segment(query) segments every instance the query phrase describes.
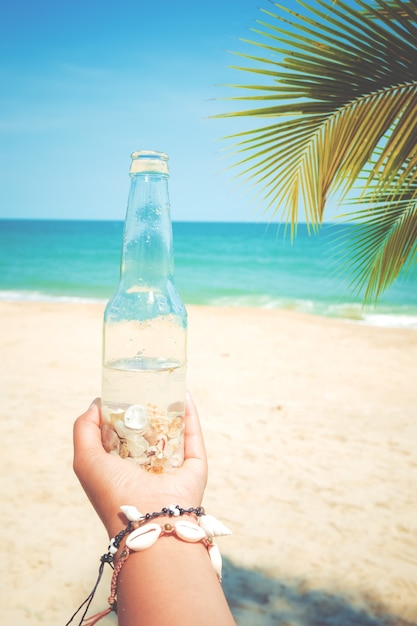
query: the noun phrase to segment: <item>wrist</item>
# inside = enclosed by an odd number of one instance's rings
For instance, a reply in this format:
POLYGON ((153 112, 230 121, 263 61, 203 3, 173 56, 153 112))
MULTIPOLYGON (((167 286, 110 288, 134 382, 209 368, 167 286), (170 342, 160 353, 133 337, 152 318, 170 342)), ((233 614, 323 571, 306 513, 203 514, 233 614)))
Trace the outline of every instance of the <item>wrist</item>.
MULTIPOLYGON (((121 506, 122 511, 121 515, 126 518, 127 524, 111 538, 107 553, 102 556, 97 582, 92 593, 80 606, 71 619, 87 605, 86 613, 102 575, 104 564, 109 563, 113 569, 109 602, 110 608, 94 617, 95 621, 119 606, 117 597, 120 583, 121 599, 121 606, 126 607, 132 591, 137 599, 138 588, 137 581, 142 580, 144 571, 148 579, 155 581, 155 590, 160 589, 161 583, 167 593, 178 587, 178 562, 182 563, 181 589, 186 575, 186 588, 195 588, 193 595, 197 598, 201 577, 211 586, 216 579, 221 580, 222 559, 218 548, 214 540, 216 536, 227 535, 231 532, 212 515, 206 515, 203 507, 190 507, 186 508, 170 505, 159 510, 142 514, 133 506, 121 506), (129 556, 136 553, 137 557, 131 560, 129 556), (164 573, 163 579, 160 578, 161 567, 164 573)), ((145 593, 140 599, 138 606, 143 607, 143 603, 149 601, 149 594, 145 593)), ((128 622, 120 621, 121 625, 134 623, 129 618, 128 622)), ((199 609, 199 601, 195 606, 196 614, 199 609)))
MULTIPOLYGON (((206 548, 211 545, 213 539, 207 536, 205 531, 199 527, 199 516, 192 512, 184 511, 178 516, 163 514, 149 518, 145 518, 143 522, 128 522, 125 528, 121 530, 111 539, 108 548, 109 552, 112 556, 113 563, 116 565, 120 559, 125 559, 129 554, 133 554, 137 552, 142 552, 155 545, 159 538, 170 537, 180 540, 179 545, 186 543, 196 544, 201 542, 206 548)), ((178 542, 173 542, 173 545, 178 542)))

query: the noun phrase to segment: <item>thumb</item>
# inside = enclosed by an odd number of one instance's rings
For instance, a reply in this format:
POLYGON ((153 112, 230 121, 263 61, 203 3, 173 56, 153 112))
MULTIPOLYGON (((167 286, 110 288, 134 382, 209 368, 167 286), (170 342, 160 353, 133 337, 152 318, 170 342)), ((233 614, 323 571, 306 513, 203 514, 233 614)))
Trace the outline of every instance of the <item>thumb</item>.
POLYGON ((73 432, 74 454, 74 469, 77 474, 77 468, 81 462, 92 455, 97 454, 105 453, 102 442, 101 435, 100 399, 95 399, 87 411, 78 418, 75 422, 73 432))

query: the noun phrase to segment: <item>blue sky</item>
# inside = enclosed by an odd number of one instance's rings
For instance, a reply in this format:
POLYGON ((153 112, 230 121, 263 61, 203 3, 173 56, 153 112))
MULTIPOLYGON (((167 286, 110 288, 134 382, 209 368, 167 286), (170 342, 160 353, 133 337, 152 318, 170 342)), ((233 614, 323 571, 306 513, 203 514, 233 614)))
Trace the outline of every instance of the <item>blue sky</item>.
POLYGON ((244 129, 247 120, 216 120, 209 117, 229 109, 231 105, 220 100, 234 91, 221 85, 245 80, 245 76, 227 66, 237 62, 231 51, 249 51, 240 38, 251 38, 250 30, 262 16, 259 7, 268 7, 268 0, 231 0, 202 2, 186 0, 99 0, 5 0, 2 6, 0 32, 0 217, 87 219, 124 219, 129 182, 130 152, 140 149, 162 150, 170 154, 170 192, 173 220, 258 221, 267 219, 254 205, 248 188, 238 185, 224 158, 227 142, 220 140, 223 136, 244 129))

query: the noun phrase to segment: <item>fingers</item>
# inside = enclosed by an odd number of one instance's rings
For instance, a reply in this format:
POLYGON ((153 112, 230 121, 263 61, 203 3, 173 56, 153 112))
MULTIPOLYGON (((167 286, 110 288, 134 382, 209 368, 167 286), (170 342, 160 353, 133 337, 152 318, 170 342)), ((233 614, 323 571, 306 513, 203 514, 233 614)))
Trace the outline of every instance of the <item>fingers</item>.
MULTIPOLYGON (((101 432, 100 399, 96 399, 85 413, 80 416, 75 422, 73 435, 74 439, 74 456, 78 455, 82 456, 95 450, 100 451, 104 451, 101 437, 101 432)), ((206 455, 205 447, 200 424, 197 409, 190 393, 187 392, 185 412, 185 458, 198 458, 205 461, 206 455)))
POLYGON ((96 399, 91 405, 88 410, 75 421, 73 432, 74 454, 74 468, 79 465, 79 461, 90 457, 95 453, 105 453, 102 444, 100 427, 101 423, 100 408, 100 400, 96 399))
MULTIPOLYGON (((96 399, 91 405, 88 410, 75 421, 73 433, 74 445, 74 471, 81 481, 85 481, 87 474, 92 471, 100 457, 104 458, 108 456, 103 446, 102 440, 100 406, 100 400, 96 399)), ((184 460, 185 461, 197 460, 203 467, 207 468, 206 452, 197 410, 191 395, 187 391, 185 413, 184 460)))
POLYGON ((184 444, 185 448, 184 453, 185 460, 192 458, 196 458, 202 461, 206 464, 206 452, 198 414, 197 409, 190 393, 187 391, 185 414, 185 439, 184 444))

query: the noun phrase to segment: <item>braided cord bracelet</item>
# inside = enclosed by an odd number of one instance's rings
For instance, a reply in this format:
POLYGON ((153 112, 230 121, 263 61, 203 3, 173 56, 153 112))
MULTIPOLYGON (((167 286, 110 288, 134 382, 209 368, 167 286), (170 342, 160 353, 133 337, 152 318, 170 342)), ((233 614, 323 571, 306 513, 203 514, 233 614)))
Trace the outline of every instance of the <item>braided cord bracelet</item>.
POLYGON ((113 611, 117 613, 117 582, 119 574, 130 553, 144 550, 154 545, 160 536, 167 535, 174 535, 181 540, 192 543, 202 542, 207 548, 213 567, 221 583, 222 559, 218 548, 213 539, 216 536, 228 535, 232 532, 212 515, 206 515, 203 507, 183 509, 180 505, 165 507, 158 512, 142 514, 134 506, 125 505, 120 507, 122 511, 128 520, 127 526, 118 533, 115 537, 110 539, 108 550, 100 559, 98 578, 91 592, 64 626, 69 626, 80 611, 85 608, 78 626, 92 626, 106 615, 113 611), (109 608, 89 618, 85 619, 103 573, 104 567, 107 562, 113 569, 110 593, 108 600, 109 608), (185 515, 195 516, 199 524, 179 519, 175 524, 167 523, 160 525, 150 521, 162 517, 179 518, 185 515), (122 542, 127 534, 126 545, 122 550, 116 563, 115 558, 122 542))

